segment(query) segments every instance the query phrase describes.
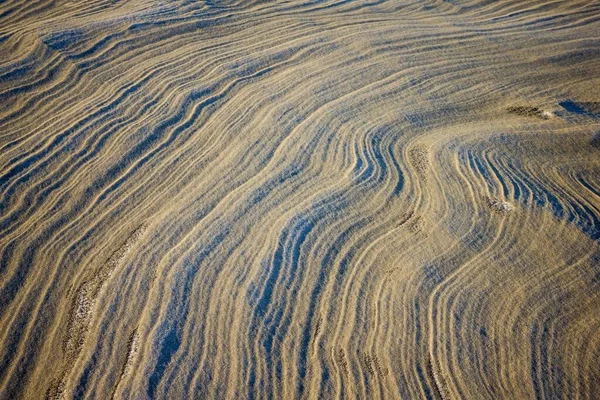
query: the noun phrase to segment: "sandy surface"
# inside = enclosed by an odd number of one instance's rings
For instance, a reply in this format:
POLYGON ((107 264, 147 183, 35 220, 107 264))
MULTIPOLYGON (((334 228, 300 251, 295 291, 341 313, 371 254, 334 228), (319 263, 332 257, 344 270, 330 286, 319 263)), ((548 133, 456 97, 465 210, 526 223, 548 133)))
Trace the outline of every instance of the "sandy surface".
POLYGON ((600 391, 600 2, 585 0, 438 0, 208 1, 8 0, 0 2, 0 399, 147 399, 379 398, 399 399, 599 399, 600 391))

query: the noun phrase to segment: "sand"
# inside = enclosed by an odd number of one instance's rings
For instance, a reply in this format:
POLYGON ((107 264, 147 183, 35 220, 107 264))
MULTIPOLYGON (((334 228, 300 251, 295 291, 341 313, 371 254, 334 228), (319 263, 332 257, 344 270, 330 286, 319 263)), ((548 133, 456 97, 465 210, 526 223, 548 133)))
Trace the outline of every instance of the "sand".
POLYGON ((0 399, 332 399, 600 399, 600 2, 585 0, 438 0, 208 1, 8 0, 0 3, 0 399))

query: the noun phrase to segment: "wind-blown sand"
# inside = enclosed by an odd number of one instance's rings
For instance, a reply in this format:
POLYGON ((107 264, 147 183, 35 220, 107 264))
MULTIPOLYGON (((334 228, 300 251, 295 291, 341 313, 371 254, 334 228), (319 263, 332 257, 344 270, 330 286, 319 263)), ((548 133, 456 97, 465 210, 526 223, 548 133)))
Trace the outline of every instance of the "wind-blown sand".
POLYGON ((439 0, 207 1, 9 0, 0 2, 0 399, 243 398, 535 399, 600 399, 600 2, 585 0, 439 0))

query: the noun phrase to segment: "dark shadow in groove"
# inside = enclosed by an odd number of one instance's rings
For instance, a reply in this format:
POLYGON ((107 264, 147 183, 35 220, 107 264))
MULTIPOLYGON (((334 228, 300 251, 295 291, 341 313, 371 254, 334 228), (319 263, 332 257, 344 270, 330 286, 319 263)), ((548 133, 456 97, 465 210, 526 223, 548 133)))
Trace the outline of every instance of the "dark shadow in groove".
POLYGON ((156 366, 149 378, 149 383, 147 393, 150 398, 155 398, 156 391, 158 384, 166 369, 172 357, 179 347, 181 342, 177 334, 177 329, 174 325, 163 340, 160 349, 156 366))

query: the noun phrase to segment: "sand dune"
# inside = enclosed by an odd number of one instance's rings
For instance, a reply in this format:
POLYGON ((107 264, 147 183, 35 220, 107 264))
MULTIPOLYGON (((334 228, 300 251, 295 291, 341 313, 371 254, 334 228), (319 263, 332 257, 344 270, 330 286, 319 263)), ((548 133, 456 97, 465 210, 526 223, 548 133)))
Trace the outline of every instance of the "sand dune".
POLYGON ((473 399, 600 399, 600 2, 584 0, 309 0, 305 1, 9 0, 0 2, 0 399, 292 398, 473 399))

